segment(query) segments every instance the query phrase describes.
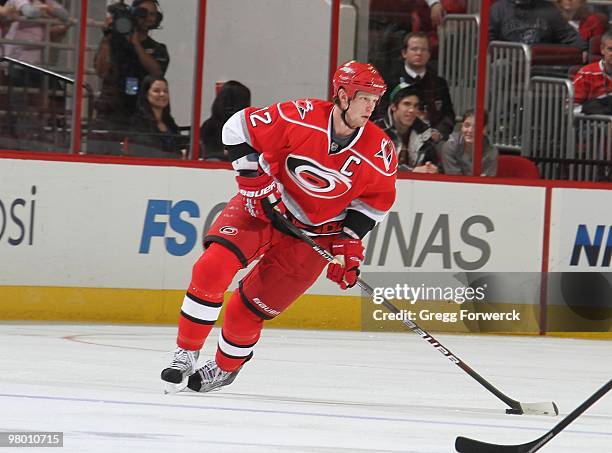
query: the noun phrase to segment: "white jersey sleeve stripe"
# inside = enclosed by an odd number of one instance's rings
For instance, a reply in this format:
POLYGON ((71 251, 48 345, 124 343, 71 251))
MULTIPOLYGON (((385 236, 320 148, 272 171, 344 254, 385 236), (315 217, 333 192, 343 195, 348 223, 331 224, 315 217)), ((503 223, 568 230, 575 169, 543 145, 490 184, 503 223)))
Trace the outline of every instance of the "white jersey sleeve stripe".
POLYGON ((238 145, 244 143, 251 145, 250 138, 246 124, 244 113, 243 109, 230 117, 224 125, 222 131, 222 141, 224 145, 238 145))
POLYGON ((309 128, 316 130, 323 133, 327 135, 328 131, 322 128, 318 127, 314 125, 292 119, 286 116, 283 112, 280 104, 277 104, 277 109, 281 117, 286 121, 292 123, 309 128))
POLYGON ((348 208, 356 211, 360 212, 370 218, 379 223, 384 220, 387 214, 387 211, 380 211, 373 208, 359 199, 354 199, 350 204, 348 208))

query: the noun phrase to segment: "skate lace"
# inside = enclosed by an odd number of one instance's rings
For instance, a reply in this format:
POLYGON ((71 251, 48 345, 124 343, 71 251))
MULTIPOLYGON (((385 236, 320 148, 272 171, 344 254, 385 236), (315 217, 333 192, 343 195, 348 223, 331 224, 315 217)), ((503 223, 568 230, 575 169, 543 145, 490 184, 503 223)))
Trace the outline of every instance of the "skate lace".
POLYGON ((175 352, 173 359, 170 365, 170 369, 171 368, 177 369, 181 371, 185 371, 195 367, 196 361, 197 359, 194 353, 191 351, 180 348, 178 348, 175 352))
POLYGON ((211 361, 206 363, 199 371, 202 378, 202 382, 210 384, 218 381, 222 381, 232 373, 227 372, 219 368, 216 363, 211 361))

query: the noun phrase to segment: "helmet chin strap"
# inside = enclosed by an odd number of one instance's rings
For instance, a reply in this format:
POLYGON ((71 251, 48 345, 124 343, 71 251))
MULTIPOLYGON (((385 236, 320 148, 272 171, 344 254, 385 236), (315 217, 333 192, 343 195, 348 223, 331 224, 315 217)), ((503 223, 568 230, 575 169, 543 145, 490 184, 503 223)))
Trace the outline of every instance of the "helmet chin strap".
POLYGON ((354 127, 349 124, 346 117, 346 113, 350 107, 351 100, 349 98, 348 103, 348 105, 346 109, 341 109, 341 118, 344 123, 348 128, 352 130, 356 130, 357 128, 358 127, 354 127))

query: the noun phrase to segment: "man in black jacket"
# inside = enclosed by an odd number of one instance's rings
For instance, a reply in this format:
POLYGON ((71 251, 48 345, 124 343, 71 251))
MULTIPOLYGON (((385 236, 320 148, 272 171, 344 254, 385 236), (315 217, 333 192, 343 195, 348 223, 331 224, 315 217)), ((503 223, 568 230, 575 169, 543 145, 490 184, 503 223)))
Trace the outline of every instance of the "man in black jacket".
MULTIPOLYGON (((447 82, 444 78, 440 77, 427 66, 430 59, 430 47, 427 35, 421 32, 414 32, 406 35, 401 53, 404 64, 399 67, 387 82, 387 86, 396 86, 400 83, 404 83, 412 87, 418 92, 426 118, 431 125, 432 131, 432 140, 436 143, 447 138, 454 128, 455 122, 455 114, 452 103, 447 82)), ((383 110, 387 107, 383 105, 383 110)))
POLYGON ((589 45, 581 39, 577 31, 571 27, 563 17, 553 2, 542 0, 498 0, 490 8, 489 41, 495 40, 524 43, 528 45, 539 44, 562 44, 574 46, 585 52, 589 45))
POLYGON ((102 80, 102 87, 100 96, 95 103, 99 121, 108 122, 107 126, 116 125, 120 127, 128 122, 136 110, 136 102, 141 83, 147 75, 158 76, 164 76, 168 67, 170 58, 166 46, 152 39, 149 35, 150 31, 159 28, 163 16, 159 10, 158 0, 133 0, 130 11, 133 18, 134 29, 128 33, 119 33, 115 31, 112 22, 105 32, 94 60, 94 66, 98 75, 102 80))

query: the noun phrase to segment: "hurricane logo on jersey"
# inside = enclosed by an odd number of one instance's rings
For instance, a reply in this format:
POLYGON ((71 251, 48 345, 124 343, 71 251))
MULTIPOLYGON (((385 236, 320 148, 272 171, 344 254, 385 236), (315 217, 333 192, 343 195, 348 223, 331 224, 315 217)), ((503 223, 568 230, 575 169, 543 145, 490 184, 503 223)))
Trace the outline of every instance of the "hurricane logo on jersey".
POLYGON ((395 152, 393 144, 390 140, 386 139, 381 139, 381 148, 375 155, 375 157, 382 158, 386 171, 389 171, 393 156, 395 152))
POLYGON ((286 167, 287 173, 300 189, 312 196, 320 198, 331 199, 340 197, 350 190, 352 186, 351 180, 336 170, 325 167, 313 160, 303 156, 293 155, 289 155, 286 160, 286 167))
POLYGON ((218 231, 222 234, 233 236, 237 235, 238 234, 238 230, 236 227, 230 226, 224 226, 218 231))
POLYGON ((308 112, 313 110, 314 108, 311 101, 309 100, 299 100, 295 101, 292 102, 295 106, 301 119, 304 120, 305 117, 308 112))

